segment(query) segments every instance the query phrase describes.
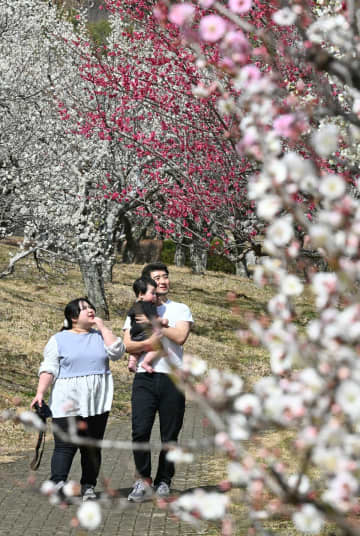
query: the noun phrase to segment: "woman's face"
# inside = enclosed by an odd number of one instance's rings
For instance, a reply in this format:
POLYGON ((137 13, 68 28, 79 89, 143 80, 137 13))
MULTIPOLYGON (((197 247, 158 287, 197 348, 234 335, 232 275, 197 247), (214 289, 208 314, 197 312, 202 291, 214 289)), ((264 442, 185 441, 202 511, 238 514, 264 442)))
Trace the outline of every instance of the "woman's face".
POLYGON ((86 301, 82 301, 79 303, 80 311, 79 315, 77 319, 73 319, 73 326, 74 324, 78 327, 84 328, 87 329, 93 325, 94 324, 95 312, 94 308, 87 302, 86 301))

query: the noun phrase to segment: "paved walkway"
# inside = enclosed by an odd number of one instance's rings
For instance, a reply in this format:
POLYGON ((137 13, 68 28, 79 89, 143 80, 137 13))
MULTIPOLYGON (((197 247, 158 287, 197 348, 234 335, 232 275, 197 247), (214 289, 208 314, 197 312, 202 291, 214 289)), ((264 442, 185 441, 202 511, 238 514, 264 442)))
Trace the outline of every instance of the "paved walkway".
MULTIPOLYGON (((70 523, 76 512, 76 506, 71 506, 65 509, 50 505, 47 499, 36 491, 41 483, 49 477, 50 456, 54 445, 48 432, 43 460, 39 469, 35 474, 36 478, 35 489, 25 483, 30 475, 29 464, 34 452, 28 452, 14 463, 0 464, 0 536, 63 536, 85 534, 79 529, 71 528, 70 523)), ((158 536, 162 535, 179 536, 190 536, 198 533, 193 526, 172 519, 167 512, 158 508, 154 501, 137 504, 129 503, 125 500, 133 481, 134 468, 132 454, 128 451, 118 451, 111 450, 103 452, 102 474, 106 478, 110 478, 112 487, 116 489, 124 499, 117 501, 117 506, 103 507, 103 520, 100 528, 92 532, 95 536, 101 535, 112 536, 158 536)), ((179 464, 173 483, 173 492, 177 494, 192 488, 216 484, 209 480, 208 461, 212 451, 199 449, 196 454, 194 463, 190 465, 179 464)), ((180 440, 199 439, 206 437, 207 431, 202 425, 202 417, 196 406, 188 404, 180 440)), ((108 426, 106 438, 110 439, 125 440, 130 438, 130 419, 111 420, 108 426)), ((80 480, 79 453, 74 461, 70 478, 80 480)), ((159 440, 158 422, 155 424, 152 439, 153 443, 159 440)), ((96 490, 102 491, 101 479, 96 490)), ((154 456, 159 452, 155 449, 154 456)))

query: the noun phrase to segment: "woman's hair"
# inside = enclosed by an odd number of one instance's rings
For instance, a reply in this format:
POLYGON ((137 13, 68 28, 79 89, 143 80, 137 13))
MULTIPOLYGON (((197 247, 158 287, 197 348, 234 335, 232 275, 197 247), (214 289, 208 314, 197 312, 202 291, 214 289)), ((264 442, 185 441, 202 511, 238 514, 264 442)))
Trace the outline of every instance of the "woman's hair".
POLYGON ((72 320, 78 318, 81 310, 80 306, 81 302, 85 302, 92 308, 96 311, 96 308, 92 304, 87 297, 82 297, 75 299, 70 302, 65 306, 64 313, 65 318, 64 320, 64 324, 61 330, 68 330, 72 329, 72 320))
POLYGON ((153 286, 156 290, 157 284, 154 280, 149 277, 142 277, 137 279, 136 279, 133 284, 133 289, 135 293, 136 297, 137 297, 141 294, 145 294, 147 290, 148 285, 153 286))

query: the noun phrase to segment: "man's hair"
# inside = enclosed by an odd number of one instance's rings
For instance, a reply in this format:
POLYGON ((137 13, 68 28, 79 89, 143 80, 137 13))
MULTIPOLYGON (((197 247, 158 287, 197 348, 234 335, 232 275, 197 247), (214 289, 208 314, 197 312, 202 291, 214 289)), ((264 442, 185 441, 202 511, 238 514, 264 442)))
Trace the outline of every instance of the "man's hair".
POLYGON ((155 262, 147 265, 143 268, 142 273, 142 277, 150 277, 152 272, 157 271, 165 271, 168 276, 169 272, 169 271, 167 267, 164 263, 160 262, 155 262))
POLYGON ((154 287, 156 290, 157 284, 154 280, 149 277, 144 277, 142 276, 134 281, 133 285, 133 289, 135 293, 136 297, 137 297, 141 294, 145 294, 149 285, 154 287))

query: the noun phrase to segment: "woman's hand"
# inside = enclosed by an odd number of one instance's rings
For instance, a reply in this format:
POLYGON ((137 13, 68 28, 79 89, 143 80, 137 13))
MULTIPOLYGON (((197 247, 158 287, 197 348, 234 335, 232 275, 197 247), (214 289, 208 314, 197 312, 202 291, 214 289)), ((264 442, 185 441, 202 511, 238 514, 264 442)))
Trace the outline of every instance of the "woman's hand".
POLYGON ((95 316, 93 320, 93 321, 95 325, 98 329, 101 333, 105 327, 104 321, 99 317, 97 317, 95 316))
POLYGON ((42 405, 43 399, 43 395, 41 394, 37 394, 32 401, 30 405, 31 410, 34 406, 37 402, 40 408, 42 405))

